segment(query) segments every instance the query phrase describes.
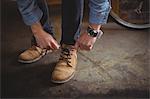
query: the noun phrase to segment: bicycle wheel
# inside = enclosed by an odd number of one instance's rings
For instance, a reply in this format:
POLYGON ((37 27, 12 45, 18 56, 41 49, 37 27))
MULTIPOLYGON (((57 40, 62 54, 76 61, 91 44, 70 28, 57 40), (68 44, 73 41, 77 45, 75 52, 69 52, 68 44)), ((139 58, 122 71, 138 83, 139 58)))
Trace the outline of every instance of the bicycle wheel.
POLYGON ((149 0, 112 0, 112 10, 110 14, 117 22, 118 23, 122 25, 130 28, 141 29, 150 28, 150 18, 149 13, 150 15, 149 6, 149 0))

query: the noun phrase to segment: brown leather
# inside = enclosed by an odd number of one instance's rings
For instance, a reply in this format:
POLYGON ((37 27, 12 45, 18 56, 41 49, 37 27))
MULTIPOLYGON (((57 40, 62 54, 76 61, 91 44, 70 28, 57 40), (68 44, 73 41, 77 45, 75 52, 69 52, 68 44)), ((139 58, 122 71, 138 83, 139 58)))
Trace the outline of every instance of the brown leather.
POLYGON ((41 48, 38 47, 34 45, 33 46, 25 51, 19 55, 19 59, 25 61, 31 61, 39 57, 45 53, 46 51, 41 49, 41 48))
POLYGON ((62 52, 60 59, 56 65, 56 66, 52 74, 52 80, 55 81, 59 82, 60 81, 64 81, 70 78, 74 73, 76 68, 77 62, 77 51, 78 50, 74 49, 74 46, 68 45, 63 44, 62 46, 62 50, 61 54, 62 52))

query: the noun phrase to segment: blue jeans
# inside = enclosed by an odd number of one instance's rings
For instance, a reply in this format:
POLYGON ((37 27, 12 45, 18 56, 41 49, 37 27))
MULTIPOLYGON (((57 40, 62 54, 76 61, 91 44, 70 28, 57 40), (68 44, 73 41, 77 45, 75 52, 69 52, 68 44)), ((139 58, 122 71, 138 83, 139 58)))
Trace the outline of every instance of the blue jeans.
MULTIPOLYGON (((79 37, 80 33, 81 24, 83 15, 83 12, 84 0, 62 0, 62 30, 61 45, 62 43, 69 44, 75 44, 75 40, 79 37)), ((48 6, 47 5, 46 0, 17 0, 18 7, 21 14, 26 25, 30 25, 29 26, 36 22, 41 22, 42 26, 43 26, 44 30, 52 35, 54 34, 53 28, 50 21, 49 20, 48 6)), ((107 20, 111 7, 109 1, 110 0, 89 0, 89 6, 90 10, 89 15, 89 23, 100 24, 104 24, 108 21, 107 20)))

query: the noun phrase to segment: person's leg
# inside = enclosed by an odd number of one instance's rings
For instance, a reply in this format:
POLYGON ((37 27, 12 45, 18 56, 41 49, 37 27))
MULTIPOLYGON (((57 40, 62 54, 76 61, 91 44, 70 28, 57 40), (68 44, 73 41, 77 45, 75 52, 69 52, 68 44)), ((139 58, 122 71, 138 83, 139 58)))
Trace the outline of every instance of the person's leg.
MULTIPOLYGON (((44 31, 51 34, 52 36, 53 34, 53 30, 52 26, 49 22, 48 18, 49 18, 48 14, 48 10, 46 2, 46 0, 17 0, 18 7, 21 14, 23 18, 25 24, 31 27, 34 24, 38 22, 40 22, 40 23, 43 27, 44 31)), ((37 46, 36 45, 36 41, 34 37, 31 38, 33 38, 32 40, 32 44, 31 48, 30 48, 26 50, 22 53, 19 56, 18 61, 24 63, 30 63, 34 62, 38 60, 47 53, 47 50, 41 48, 37 46)))
POLYGON ((75 40, 80 33, 80 27, 83 15, 83 12, 84 0, 62 0, 62 33, 61 44, 71 44, 71 45, 75 44, 75 40))
POLYGON ((52 24, 49 19, 49 12, 47 2, 46 0, 36 0, 38 1, 38 5, 43 12, 43 15, 41 20, 40 21, 45 31, 51 34, 52 36, 54 33, 54 32, 52 24))
MULTIPOLYGON (((48 33, 52 35, 54 38, 54 30, 52 24, 49 19, 49 13, 48 6, 46 0, 37 0, 37 4, 42 11, 43 13, 43 15, 40 21, 42 25, 44 30, 48 33)), ((31 41, 32 45, 35 44, 36 46, 36 41, 34 36, 32 36, 32 43, 31 41)))
POLYGON ((83 0, 62 0, 62 31, 61 48, 61 54, 58 63, 56 65, 54 70, 52 74, 52 82, 57 83, 63 83, 69 81, 74 75, 76 69, 77 61, 77 51, 74 47, 75 42, 75 38, 79 35, 80 31, 80 27, 82 19, 83 11, 83 0))
MULTIPOLYGON (((50 21, 49 20, 49 13, 47 4, 46 0, 27 0, 29 1, 25 0, 17 0, 18 7, 23 18, 24 22, 26 25, 30 26, 34 23, 39 21, 39 23, 40 21, 42 25, 44 30, 48 33, 50 33, 53 37, 54 32, 53 27, 50 21)), ((32 44, 36 44, 35 38, 33 36, 32 39, 32 44)))
POLYGON ((78 39, 75 46, 77 49, 80 48, 80 50, 86 50, 88 51, 92 49, 97 38, 101 36, 104 33, 100 30, 101 26, 102 25, 107 23, 108 16, 111 8, 109 1, 110 0, 89 0, 89 9, 90 7, 89 16, 89 24, 88 22, 89 26, 87 27, 87 31, 84 31, 80 37, 78 39))

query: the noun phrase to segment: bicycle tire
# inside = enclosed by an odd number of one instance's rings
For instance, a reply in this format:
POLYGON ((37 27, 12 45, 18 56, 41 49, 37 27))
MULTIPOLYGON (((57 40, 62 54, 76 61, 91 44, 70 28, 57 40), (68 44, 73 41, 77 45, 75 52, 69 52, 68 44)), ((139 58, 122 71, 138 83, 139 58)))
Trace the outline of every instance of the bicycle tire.
POLYGON ((122 25, 128 28, 139 29, 145 29, 150 28, 150 24, 142 24, 142 25, 130 23, 125 21, 122 19, 116 14, 111 10, 110 15, 111 15, 114 20, 115 18, 115 21, 121 25, 122 25))

